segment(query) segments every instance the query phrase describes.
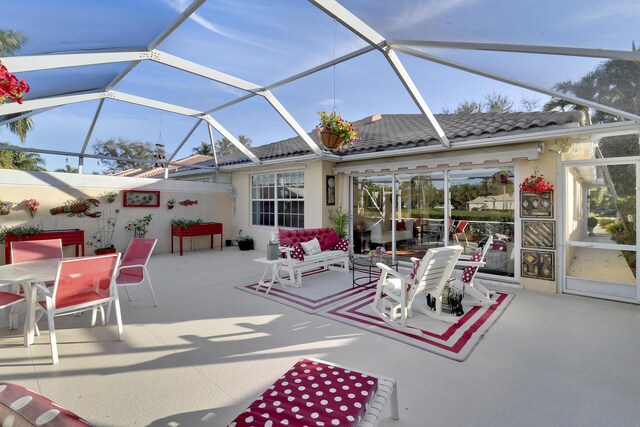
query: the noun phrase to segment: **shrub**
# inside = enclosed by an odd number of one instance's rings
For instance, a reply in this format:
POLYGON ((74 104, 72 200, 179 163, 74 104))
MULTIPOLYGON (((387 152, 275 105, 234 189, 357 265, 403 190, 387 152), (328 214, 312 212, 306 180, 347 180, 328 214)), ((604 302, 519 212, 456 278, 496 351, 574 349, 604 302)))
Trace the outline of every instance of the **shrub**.
POLYGON ((622 224, 620 223, 611 223, 605 226, 605 228, 607 232, 613 235, 617 234, 622 232, 624 228, 622 224))
POLYGON ((598 219, 594 216, 589 216, 587 220, 587 226, 590 227, 596 227, 598 224, 598 219))
POLYGON ((600 217, 602 218, 598 218, 598 224, 601 228, 605 228, 607 225, 615 223, 616 218, 606 217, 600 217))

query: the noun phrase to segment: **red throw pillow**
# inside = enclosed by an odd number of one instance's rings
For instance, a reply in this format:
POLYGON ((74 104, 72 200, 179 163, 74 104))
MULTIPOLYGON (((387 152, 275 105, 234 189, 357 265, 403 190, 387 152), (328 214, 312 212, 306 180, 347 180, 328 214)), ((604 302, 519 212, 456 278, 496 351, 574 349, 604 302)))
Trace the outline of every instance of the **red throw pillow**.
POLYGON ((406 222, 403 220, 399 220, 395 222, 396 231, 405 231, 406 229, 406 222))
POLYGON ((325 240, 324 238, 321 242, 321 248, 323 251, 332 248, 337 245, 340 241, 341 240, 340 238, 333 229, 330 229, 327 234, 325 240))
MULTIPOLYGON (((281 244, 281 246, 294 248, 291 252, 291 258, 296 259, 302 261, 304 261, 304 252, 299 242, 295 244, 281 244)), ((286 258, 286 253, 282 252, 281 257, 286 258)))
POLYGON ((347 239, 340 239, 340 241, 331 249, 337 250, 341 250, 345 252, 348 252, 349 250, 349 240, 347 239))
MULTIPOLYGON (((462 282, 466 284, 470 283, 478 267, 473 266, 469 266, 464 269, 462 277, 462 282)), ((470 261, 474 262, 478 262, 482 260, 482 249, 477 249, 473 254, 470 261)))

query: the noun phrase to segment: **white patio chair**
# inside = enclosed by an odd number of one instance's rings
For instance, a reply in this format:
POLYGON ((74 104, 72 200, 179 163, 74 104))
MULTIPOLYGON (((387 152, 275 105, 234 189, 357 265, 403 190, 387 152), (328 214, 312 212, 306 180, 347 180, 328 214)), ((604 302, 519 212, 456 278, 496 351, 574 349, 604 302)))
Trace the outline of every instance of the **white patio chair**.
POLYGON ((456 274, 456 280, 453 285, 457 287, 464 293, 462 303, 465 305, 491 305, 497 302, 491 300, 491 296, 494 292, 489 290, 481 284, 474 281, 476 275, 480 267, 485 267, 485 257, 493 242, 493 236, 489 236, 482 249, 476 250, 469 261, 461 260, 455 265, 467 267, 460 273, 456 274))
POLYGON ((413 303, 416 296, 428 293, 436 299, 436 310, 434 311, 416 304, 415 308, 422 313, 438 320, 455 323, 458 319, 452 315, 442 316, 442 292, 448 280, 463 249, 460 245, 448 247, 429 249, 422 259, 413 258, 414 266, 412 273, 408 276, 402 274, 381 263, 377 264, 381 271, 381 275, 377 285, 376 293, 371 307, 390 325, 413 334, 421 334, 417 329, 407 327, 407 319, 412 316, 413 303), (383 292, 386 296, 382 296, 383 292))

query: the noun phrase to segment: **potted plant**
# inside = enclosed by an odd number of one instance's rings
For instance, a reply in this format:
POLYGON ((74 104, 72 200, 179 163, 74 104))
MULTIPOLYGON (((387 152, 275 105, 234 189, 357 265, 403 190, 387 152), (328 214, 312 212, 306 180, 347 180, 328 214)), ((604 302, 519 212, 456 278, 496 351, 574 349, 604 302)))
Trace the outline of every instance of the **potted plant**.
POLYGON ((240 230, 238 236, 234 239, 237 243, 239 248, 241 251, 252 250, 254 249, 254 244, 253 239, 249 236, 247 235, 243 236, 242 234, 242 230, 240 230))
POLYGON ((587 219, 587 226, 588 234, 591 236, 595 235, 594 234, 594 229, 598 224, 598 219, 594 216, 589 216, 587 219))
POLYGON ((12 207, 13 207, 13 203, 8 201, 4 201, 0 200, 0 215, 7 215, 9 214, 12 207))
POLYGON ((332 227, 336 233, 340 238, 345 238, 347 235, 347 227, 349 222, 350 216, 348 212, 339 207, 338 209, 329 209, 329 219, 332 224, 332 227))
POLYGON ((334 112, 328 114, 323 111, 318 113, 320 117, 320 122, 315 129, 320 135, 322 142, 327 148, 342 151, 352 148, 359 139, 358 135, 359 131, 357 127, 350 122, 345 120, 339 115, 334 112))
POLYGON ((535 173, 526 178, 520 185, 520 191, 525 192, 530 192, 538 194, 553 190, 554 186, 546 181, 543 175, 535 173))
POLYGON ((169 210, 174 208, 176 202, 175 199, 172 198, 167 201, 167 207, 169 210))
POLYGON ((278 259, 280 255, 279 246, 279 236, 277 232, 271 234, 271 236, 267 246, 267 260, 274 260, 278 259))
POLYGON ((95 254, 98 255, 111 253, 115 253, 116 249, 113 243, 113 238, 119 212, 117 208, 114 216, 110 211, 109 214, 97 219, 97 231, 93 234, 91 238, 87 243, 90 246, 95 247, 95 254))
POLYGON ((141 218, 134 220, 129 221, 125 227, 126 230, 133 231, 134 237, 138 237, 142 238, 146 237, 150 223, 152 220, 152 213, 141 218))
POLYGON ((117 199, 118 193, 119 192, 113 191, 109 191, 101 195, 103 197, 106 199, 107 203, 112 203, 117 199))

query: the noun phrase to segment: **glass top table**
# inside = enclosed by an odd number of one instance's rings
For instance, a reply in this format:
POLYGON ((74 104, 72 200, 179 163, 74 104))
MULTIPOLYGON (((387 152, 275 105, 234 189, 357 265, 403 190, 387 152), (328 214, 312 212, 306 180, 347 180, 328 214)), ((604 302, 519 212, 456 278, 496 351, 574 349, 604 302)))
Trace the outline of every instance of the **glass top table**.
POLYGON ((376 265, 378 263, 382 263, 398 271, 398 262, 393 260, 391 257, 375 257, 371 258, 367 257, 353 257, 352 262, 353 267, 352 274, 352 287, 359 286, 364 286, 369 284, 378 277, 380 270, 376 265), (357 277, 356 276, 356 271, 367 274, 357 277))

